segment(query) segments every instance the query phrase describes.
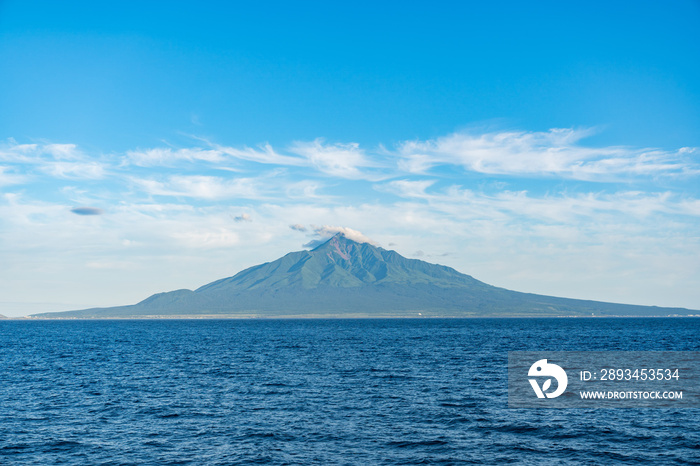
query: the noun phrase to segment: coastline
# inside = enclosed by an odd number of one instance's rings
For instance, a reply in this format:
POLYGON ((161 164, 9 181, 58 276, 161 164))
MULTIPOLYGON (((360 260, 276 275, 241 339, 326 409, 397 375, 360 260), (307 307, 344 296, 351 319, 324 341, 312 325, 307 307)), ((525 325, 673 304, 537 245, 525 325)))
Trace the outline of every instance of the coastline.
POLYGON ((192 315, 157 315, 110 317, 39 317, 26 316, 22 317, 10 317, 1 320, 14 321, 73 321, 84 320, 93 321, 102 320, 106 321, 113 320, 360 320, 401 319, 415 320, 426 319, 567 319, 630 319, 641 318, 656 319, 679 318, 699 318, 700 314, 682 315, 662 315, 656 316, 634 315, 621 315, 587 316, 565 315, 560 316, 544 315, 496 315, 492 316, 476 315, 451 316, 447 315, 399 315, 383 314, 379 315, 359 313, 353 314, 295 314, 273 315, 251 314, 214 314, 192 315))

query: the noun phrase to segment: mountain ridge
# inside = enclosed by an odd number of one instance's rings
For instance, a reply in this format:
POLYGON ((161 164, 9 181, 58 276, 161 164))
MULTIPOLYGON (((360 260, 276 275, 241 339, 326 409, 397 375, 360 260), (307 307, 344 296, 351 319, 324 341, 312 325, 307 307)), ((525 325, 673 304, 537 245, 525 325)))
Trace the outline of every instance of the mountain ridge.
POLYGON ((517 292, 489 285, 447 266, 406 258, 395 252, 366 243, 356 242, 339 233, 314 249, 291 252, 276 260, 247 268, 232 276, 211 282, 194 290, 184 289, 155 294, 133 305, 38 314, 30 316, 36 318, 96 318, 188 316, 266 317, 303 316, 408 317, 488 317, 559 316, 692 315, 688 309, 629 305, 563 298, 517 292))

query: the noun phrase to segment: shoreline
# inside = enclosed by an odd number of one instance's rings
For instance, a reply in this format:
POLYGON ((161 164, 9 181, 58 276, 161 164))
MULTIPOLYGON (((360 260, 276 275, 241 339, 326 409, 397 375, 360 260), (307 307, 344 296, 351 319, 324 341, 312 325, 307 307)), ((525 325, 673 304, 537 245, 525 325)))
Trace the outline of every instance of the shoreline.
POLYGON ((34 317, 30 316, 16 317, 6 317, 0 321, 68 321, 87 320, 91 321, 104 320, 366 320, 389 319, 407 319, 411 320, 432 319, 618 319, 641 318, 657 319, 662 318, 699 318, 700 314, 682 315, 661 315, 657 316, 631 315, 584 316, 568 315, 555 316, 549 315, 533 315, 525 316, 521 315, 473 316, 451 316, 429 315, 425 316, 405 315, 373 315, 358 313, 356 314, 300 314, 278 315, 240 314, 215 314, 193 315, 156 315, 112 317, 34 317))

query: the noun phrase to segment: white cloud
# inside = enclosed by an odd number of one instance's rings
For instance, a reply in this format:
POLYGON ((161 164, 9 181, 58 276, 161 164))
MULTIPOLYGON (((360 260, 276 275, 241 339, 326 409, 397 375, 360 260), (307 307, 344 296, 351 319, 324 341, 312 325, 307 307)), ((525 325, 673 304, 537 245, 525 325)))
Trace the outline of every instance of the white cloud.
POLYGON ((95 162, 47 162, 41 165, 40 169, 49 175, 56 178, 71 179, 101 179, 105 177, 106 173, 105 168, 102 164, 95 162))
POLYGON ((317 192, 325 186, 317 182, 306 180, 295 182, 290 182, 286 184, 284 191, 287 199, 311 201, 311 200, 318 201, 328 201, 330 198, 317 192))
POLYGON ((128 151, 126 154, 126 160, 131 163, 141 167, 160 166, 167 166, 180 161, 192 162, 203 161, 213 163, 218 163, 224 161, 226 157, 222 151, 216 150, 207 150, 199 148, 186 148, 175 150, 168 148, 154 148, 145 150, 128 151))
POLYGON ((379 188, 403 197, 412 198, 420 198, 427 199, 431 197, 431 195, 426 194, 426 190, 436 182, 435 180, 395 180, 397 181, 392 181, 382 186, 378 186, 379 188))
POLYGON ((214 145, 221 152, 233 157, 244 160, 266 164, 273 164, 285 166, 300 166, 305 164, 304 160, 298 157, 279 154, 268 143, 260 146, 258 150, 247 147, 240 149, 229 147, 214 145))
POLYGON ((307 159, 313 167, 326 174, 342 178, 355 179, 367 178, 367 174, 362 169, 375 165, 366 156, 364 150, 360 149, 358 143, 338 144, 324 144, 322 139, 316 139, 315 141, 309 142, 297 142, 291 147, 292 152, 300 155, 307 159))
POLYGON ((24 183, 26 181, 26 177, 24 176, 11 173, 12 169, 10 167, 0 166, 0 186, 6 186, 20 184, 24 183))
POLYGON ((107 177, 112 168, 135 172, 140 168, 160 166, 174 168, 182 161, 203 170, 218 169, 240 171, 253 168, 235 165, 238 160, 281 167, 298 167, 297 175, 309 177, 319 173, 331 178, 377 181, 393 178, 409 173, 424 174, 439 166, 458 166, 468 171, 479 173, 524 177, 555 177, 599 182, 650 179, 660 176, 700 176, 700 166, 692 159, 699 150, 691 147, 669 150, 618 146, 590 147, 581 142, 593 132, 585 129, 554 129, 544 132, 506 131, 482 133, 460 132, 430 140, 404 141, 393 151, 380 147, 370 152, 353 142, 329 144, 320 139, 292 144, 285 155, 267 143, 255 148, 249 147, 237 148, 214 144, 204 140, 208 148, 194 147, 177 149, 162 147, 127 151, 124 156, 108 158, 83 154, 74 144, 19 144, 12 139, 0 145, 0 162, 29 166, 34 165, 49 176, 65 179, 99 179, 107 177), (121 165, 114 164, 121 159, 121 165))
POLYGON ((32 161, 33 158, 31 154, 36 150, 38 144, 18 144, 13 140, 0 145, 0 160, 7 162, 27 162, 32 161))
MULTIPOLYGON (((304 245, 304 247, 314 248, 323 243, 337 234, 342 233, 346 238, 359 243, 367 243, 376 245, 377 244, 359 231, 346 227, 323 225, 325 226, 312 226, 314 234, 317 238, 304 245)), ((292 228, 302 232, 299 228, 292 228)))
POLYGON ((231 247, 239 244, 240 240, 238 235, 234 232, 225 228, 208 228, 177 232, 171 233, 172 238, 174 238, 185 247, 198 249, 202 248, 207 249, 218 249, 231 247))
POLYGON ((698 174, 698 166, 684 156, 691 152, 687 147, 677 151, 665 151, 657 149, 637 149, 619 146, 611 146, 598 148, 582 146, 579 142, 591 134, 591 130, 553 129, 547 132, 531 132, 517 131, 476 134, 462 132, 431 140, 405 142, 399 146, 400 168, 411 173, 426 173, 433 167, 444 164, 461 166, 468 170, 481 173, 529 176, 557 176, 585 180, 606 180, 612 178, 624 178, 632 175, 645 176, 672 174, 698 174))
POLYGON ((425 201, 431 208, 454 215, 458 218, 529 218, 557 222, 570 222, 575 223, 584 217, 593 218, 602 215, 620 215, 637 218, 648 218, 656 214, 700 217, 700 200, 691 200, 671 192, 660 192, 620 191, 613 193, 595 193, 591 192, 573 195, 563 193, 534 196, 525 191, 510 191, 506 190, 493 194, 478 192, 454 186, 441 190, 426 191, 434 184, 434 180, 421 180, 417 181, 399 180, 376 186, 377 189, 387 191, 407 199, 425 201))
POLYGON ((263 164, 276 165, 283 167, 311 167, 325 174, 341 178, 358 179, 367 176, 361 169, 376 166, 365 154, 364 150, 360 149, 358 143, 336 144, 324 144, 321 138, 310 142, 298 142, 293 144, 290 149, 291 154, 282 154, 277 151, 269 144, 263 144, 257 148, 245 147, 241 149, 212 143, 203 139, 212 149, 192 148, 186 148, 175 150, 168 148, 153 148, 144 150, 128 151, 124 162, 144 167, 159 166, 170 166, 179 161, 193 162, 204 161, 215 165, 220 164, 220 168, 227 168, 227 163, 235 159, 263 164))
POLYGON ((163 181, 149 179, 133 178, 132 182, 149 195, 187 197, 208 200, 218 200, 235 198, 256 199, 263 199, 267 197, 261 191, 260 183, 257 179, 247 178, 226 179, 210 176, 172 176, 163 181))
POLYGON ((13 164, 27 171, 28 167, 37 167, 42 172, 54 178, 67 179, 100 179, 106 176, 106 165, 85 155, 77 149, 77 145, 71 144, 18 144, 12 140, 10 142, 0 145, 0 160, 13 164))
POLYGON ((92 261, 86 263, 85 266, 92 269, 116 269, 128 271, 130 269, 137 267, 136 263, 129 261, 92 261))
POLYGON ((76 144, 19 144, 11 138, 8 142, 0 144, 0 160, 7 162, 32 163, 40 163, 46 160, 80 160, 85 157, 77 148, 76 144))
POLYGON ((57 160, 77 160, 82 159, 85 157, 77 150, 77 146, 74 144, 47 144, 43 146, 43 152, 48 155, 57 160))
MULTIPOLYGON (((122 169, 130 164, 136 167, 170 166, 183 161, 194 164, 205 161, 210 168, 232 170, 231 162, 236 159, 285 167, 292 166, 315 170, 328 176, 351 180, 379 180, 398 176, 402 172, 425 173, 440 165, 456 165, 473 172, 500 175, 535 177, 546 176, 595 181, 610 181, 671 175, 695 176, 700 174, 700 167, 691 159, 698 149, 685 147, 675 151, 616 146, 588 147, 580 142, 591 134, 591 130, 554 129, 546 132, 507 131, 479 134, 462 132, 431 140, 406 142, 399 144, 395 153, 381 149, 382 154, 368 152, 356 143, 325 144, 321 138, 310 142, 297 142, 290 147, 291 155, 281 154, 268 144, 255 148, 246 147, 242 149, 210 144, 211 148, 156 148, 128 151, 123 159, 122 169), (397 163, 393 170, 387 165, 387 160, 393 158, 397 163)), ((104 162, 81 153, 74 144, 21 144, 11 141, 0 146, 0 160, 10 163, 38 165, 41 171, 53 177, 68 179, 100 179, 106 177, 110 167, 104 162)))

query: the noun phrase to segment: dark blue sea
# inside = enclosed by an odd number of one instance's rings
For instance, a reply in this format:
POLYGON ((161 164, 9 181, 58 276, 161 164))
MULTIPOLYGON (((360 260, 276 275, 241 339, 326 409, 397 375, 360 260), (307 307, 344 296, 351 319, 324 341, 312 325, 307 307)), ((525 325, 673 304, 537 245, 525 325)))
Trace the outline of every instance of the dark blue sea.
POLYGON ((398 465, 403 464, 700 464, 700 409, 509 409, 507 402, 507 351, 591 351, 595 350, 700 351, 700 319, 628 319, 258 320, 0 321, 0 464, 71 465, 180 464, 205 465, 294 464, 398 465))

